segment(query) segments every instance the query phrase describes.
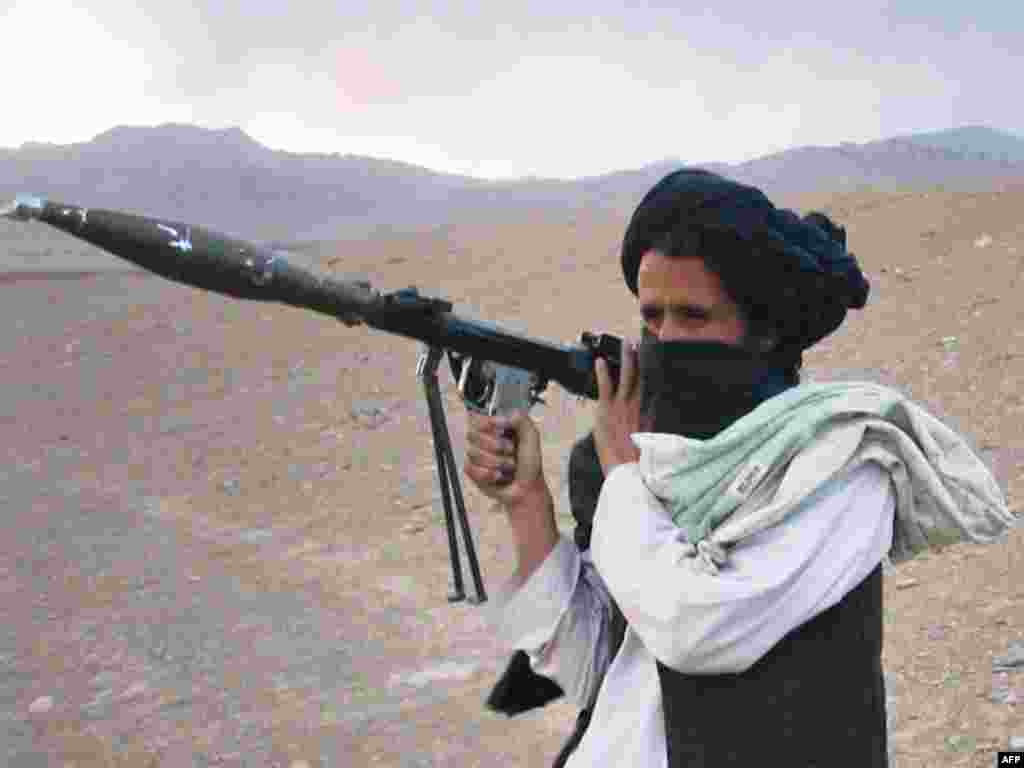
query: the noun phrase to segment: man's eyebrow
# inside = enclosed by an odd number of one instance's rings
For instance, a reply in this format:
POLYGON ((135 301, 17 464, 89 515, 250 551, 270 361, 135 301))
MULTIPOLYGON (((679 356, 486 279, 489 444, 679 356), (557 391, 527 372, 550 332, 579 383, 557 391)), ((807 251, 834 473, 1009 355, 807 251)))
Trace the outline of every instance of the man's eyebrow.
MULTIPOLYGON (((691 303, 676 303, 668 305, 667 309, 671 312, 676 312, 694 315, 708 315, 712 314, 714 307, 691 303)), ((664 311, 667 307, 659 302, 648 302, 641 305, 641 313, 646 315, 664 311)))

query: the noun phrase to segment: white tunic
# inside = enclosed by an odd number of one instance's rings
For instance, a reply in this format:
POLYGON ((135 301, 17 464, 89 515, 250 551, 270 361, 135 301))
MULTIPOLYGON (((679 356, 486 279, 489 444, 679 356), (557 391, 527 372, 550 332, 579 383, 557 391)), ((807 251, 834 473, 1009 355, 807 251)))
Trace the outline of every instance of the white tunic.
POLYGON ((739 673, 749 668, 792 630, 836 604, 875 569, 892 545, 895 500, 888 472, 866 463, 846 477, 831 481, 803 502, 800 509, 779 525, 743 541, 730 552, 730 565, 716 575, 696 572, 679 555, 682 535, 657 499, 644 487, 637 464, 622 464, 611 471, 602 488, 594 518, 590 551, 581 555, 570 539, 565 536, 522 586, 507 582, 493 597, 489 611, 499 633, 510 647, 528 652, 534 670, 557 681, 580 708, 586 707, 598 685, 600 690, 587 732, 567 763, 567 768, 632 765, 663 768, 667 761, 660 685, 655 660, 685 674, 739 673), (629 623, 620 651, 609 661, 610 591, 629 623))

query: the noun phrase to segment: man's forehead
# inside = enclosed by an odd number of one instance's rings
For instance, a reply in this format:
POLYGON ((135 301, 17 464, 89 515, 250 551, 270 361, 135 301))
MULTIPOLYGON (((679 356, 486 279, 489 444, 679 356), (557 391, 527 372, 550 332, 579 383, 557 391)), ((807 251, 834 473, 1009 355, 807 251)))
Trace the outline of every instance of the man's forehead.
POLYGON ((664 261, 663 263, 647 270, 641 269, 639 276, 637 296, 642 303, 657 302, 661 304, 692 304, 708 306, 728 300, 720 281, 714 274, 707 271, 699 260, 664 261))

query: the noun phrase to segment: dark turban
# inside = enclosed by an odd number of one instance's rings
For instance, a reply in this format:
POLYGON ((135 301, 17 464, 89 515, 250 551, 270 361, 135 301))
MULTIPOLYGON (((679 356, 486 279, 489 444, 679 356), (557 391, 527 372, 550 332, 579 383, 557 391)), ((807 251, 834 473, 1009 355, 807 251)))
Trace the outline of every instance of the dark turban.
POLYGON ((667 175, 646 194, 632 216, 623 241, 621 257, 626 286, 636 295, 638 271, 642 255, 652 248, 661 251, 672 241, 695 244, 696 253, 665 253, 669 256, 698 256, 718 275, 731 298, 747 310, 752 325, 772 329, 779 338, 781 348, 797 354, 839 328, 849 308, 861 309, 865 304, 870 288, 854 256, 846 250, 846 232, 817 211, 802 218, 790 210, 776 208, 760 190, 699 169, 683 169, 667 175))

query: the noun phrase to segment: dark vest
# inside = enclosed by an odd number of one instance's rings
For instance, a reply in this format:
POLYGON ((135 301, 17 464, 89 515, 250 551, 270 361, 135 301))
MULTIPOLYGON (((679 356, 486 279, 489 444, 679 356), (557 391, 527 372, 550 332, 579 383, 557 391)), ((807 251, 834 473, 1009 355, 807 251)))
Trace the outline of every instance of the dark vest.
POLYGON ((884 768, 888 763, 884 681, 882 666, 882 570, 881 565, 837 604, 792 631, 749 669, 739 674, 684 675, 659 663, 669 768, 740 766, 763 764, 809 767, 884 768))
MULTIPOLYGON (((769 759, 773 764, 799 766, 848 766, 852 768, 884 768, 888 765, 884 681, 881 662, 882 642, 882 569, 880 564, 865 580, 831 608, 790 632, 751 668, 741 674, 685 675, 658 663, 669 768, 688 768, 756 765, 769 759)), ((486 702, 492 709, 513 715, 545 704, 563 693, 555 681, 533 674, 526 655, 519 651, 486 702)), ((581 551, 589 549, 590 524, 603 478, 590 435, 574 445, 569 466, 569 500, 576 520, 575 541, 581 551)), ((562 768, 588 728, 591 709, 583 709, 574 730, 552 766, 562 768)), ((611 621, 612 654, 620 648, 627 623, 614 603, 611 621)))

